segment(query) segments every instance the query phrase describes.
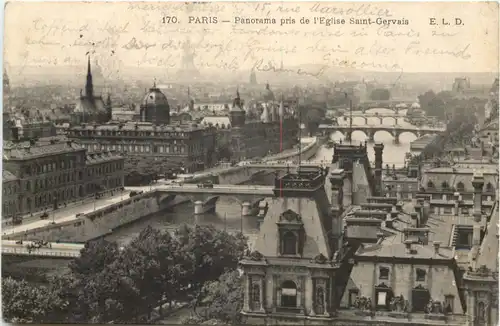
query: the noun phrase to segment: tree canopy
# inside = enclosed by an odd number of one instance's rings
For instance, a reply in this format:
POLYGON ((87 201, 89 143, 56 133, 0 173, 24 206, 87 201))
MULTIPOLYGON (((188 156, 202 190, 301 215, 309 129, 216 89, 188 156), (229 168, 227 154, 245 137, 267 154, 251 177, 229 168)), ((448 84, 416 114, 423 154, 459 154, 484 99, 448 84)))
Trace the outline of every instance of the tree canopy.
MULTIPOLYGON (((7 322, 77 322, 105 323, 114 322, 146 322, 152 310, 166 302, 200 302, 206 296, 210 296, 218 306, 225 305, 220 293, 214 290, 213 282, 219 282, 228 288, 229 275, 221 278, 227 271, 236 271, 238 259, 247 247, 245 238, 242 234, 232 235, 209 226, 182 226, 174 235, 148 227, 127 245, 120 249, 116 243, 102 240, 88 242, 82 250, 80 256, 70 263, 70 273, 53 278, 50 285, 34 285, 5 278, 2 285, 4 317, 7 322)), ((210 316, 223 320, 230 320, 227 312, 218 317, 215 307, 210 316)))
POLYGON ((374 89, 370 94, 370 99, 373 100, 378 101, 382 101, 389 100, 391 95, 390 96, 390 92, 388 89, 380 88, 376 88, 378 89, 374 89))

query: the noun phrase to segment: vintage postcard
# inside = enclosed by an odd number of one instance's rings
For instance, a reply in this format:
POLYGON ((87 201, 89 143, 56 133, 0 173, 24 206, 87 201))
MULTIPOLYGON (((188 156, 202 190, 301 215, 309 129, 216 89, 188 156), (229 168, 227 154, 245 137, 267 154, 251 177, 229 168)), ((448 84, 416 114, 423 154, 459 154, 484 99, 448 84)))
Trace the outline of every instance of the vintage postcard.
POLYGON ((12 1, 5 3, 3 46, 3 135, 1 235, 2 317, 5 323, 281 325, 496 325, 498 321, 498 193, 499 3, 490 2, 110 2, 36 2, 12 1))

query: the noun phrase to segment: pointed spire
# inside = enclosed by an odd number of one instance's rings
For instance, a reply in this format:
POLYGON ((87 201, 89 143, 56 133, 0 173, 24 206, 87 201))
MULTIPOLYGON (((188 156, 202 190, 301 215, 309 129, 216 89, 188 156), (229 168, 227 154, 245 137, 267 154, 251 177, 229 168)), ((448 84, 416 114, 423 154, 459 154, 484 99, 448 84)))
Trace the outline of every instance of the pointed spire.
POLYGON ((155 76, 154 81, 153 88, 156 88, 156 78, 155 76))
POLYGON ((237 99, 240 99, 239 88, 240 87, 237 87, 236 94, 237 99))
POLYGON ((266 90, 269 90, 270 88, 269 82, 266 82, 266 90))
POLYGON ((94 98, 93 93, 93 84, 91 68, 90 59, 90 54, 88 57, 88 65, 86 82, 85 89, 85 95, 88 99, 92 100, 94 98))

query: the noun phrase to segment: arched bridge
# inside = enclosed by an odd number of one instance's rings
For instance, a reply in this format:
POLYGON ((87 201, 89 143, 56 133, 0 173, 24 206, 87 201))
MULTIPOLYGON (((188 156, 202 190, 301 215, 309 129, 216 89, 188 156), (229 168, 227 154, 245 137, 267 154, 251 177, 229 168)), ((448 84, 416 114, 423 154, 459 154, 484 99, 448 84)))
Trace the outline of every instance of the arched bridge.
POLYGON ((398 111, 409 108, 415 101, 407 100, 386 100, 384 101, 367 101, 359 103, 355 108, 357 110, 361 110, 364 114, 368 109, 380 108, 389 109, 393 111, 396 115, 400 112, 398 111))
POLYGON ((374 113, 376 114, 368 113, 353 113, 351 114, 346 114, 340 117, 337 117, 337 123, 340 125, 344 123, 348 124, 352 115, 353 121, 355 117, 356 118, 360 118, 364 119, 364 122, 367 126, 368 122, 368 118, 378 118, 380 122, 380 126, 384 124, 384 122, 397 125, 399 121, 404 121, 405 117, 401 115, 389 113, 374 113))
POLYGON ((15 255, 20 256, 41 257, 45 257, 65 259, 73 259, 80 256, 80 251, 84 248, 84 244, 68 243, 48 243, 38 248, 33 241, 23 241, 21 244, 11 240, 2 240, 2 255, 15 255))
MULTIPOLYGON (((241 185, 221 185, 215 184, 210 187, 204 187, 194 184, 174 184, 170 185, 158 185, 151 189, 157 193, 160 206, 165 206, 177 196, 182 196, 190 199, 194 204, 194 214, 201 214, 215 211, 216 203, 220 196, 224 196, 234 198, 242 207, 242 216, 249 216, 258 209, 259 202, 265 198, 274 196, 273 187, 269 186, 241 185)), ((126 189, 134 190, 132 186, 126 189)))
POLYGON ((368 142, 374 142, 374 136, 377 132, 381 131, 385 131, 391 134, 394 138, 394 143, 399 145, 399 137, 402 133, 407 132, 414 134, 417 138, 429 134, 442 133, 446 128, 406 126, 395 125, 391 126, 381 126, 359 125, 346 126, 332 125, 322 124, 318 127, 325 134, 337 131, 342 133, 345 137, 347 141, 351 141, 352 132, 357 131, 361 131, 365 133, 368 137, 368 142))

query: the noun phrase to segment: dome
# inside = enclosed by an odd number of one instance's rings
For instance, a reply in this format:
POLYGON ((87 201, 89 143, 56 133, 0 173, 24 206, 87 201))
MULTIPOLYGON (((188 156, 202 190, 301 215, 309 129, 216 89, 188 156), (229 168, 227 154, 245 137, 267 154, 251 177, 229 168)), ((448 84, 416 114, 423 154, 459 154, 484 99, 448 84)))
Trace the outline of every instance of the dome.
POLYGON ((149 92, 146 94, 142 102, 143 107, 144 106, 169 106, 168 101, 166 97, 161 91, 160 89, 155 87, 151 88, 150 88, 149 92))
POLYGON ((170 107, 167 99, 165 95, 157 88, 155 83, 152 88, 149 89, 149 92, 145 95, 140 107, 141 122, 150 122, 156 124, 170 124, 170 107))
POLYGON ((263 96, 264 101, 274 101, 275 99, 274 94, 270 89, 270 87, 268 83, 266 85, 266 89, 263 96))
POLYGON ((414 102, 411 106, 411 108, 418 109, 420 108, 420 104, 415 102, 415 104, 414 102))

